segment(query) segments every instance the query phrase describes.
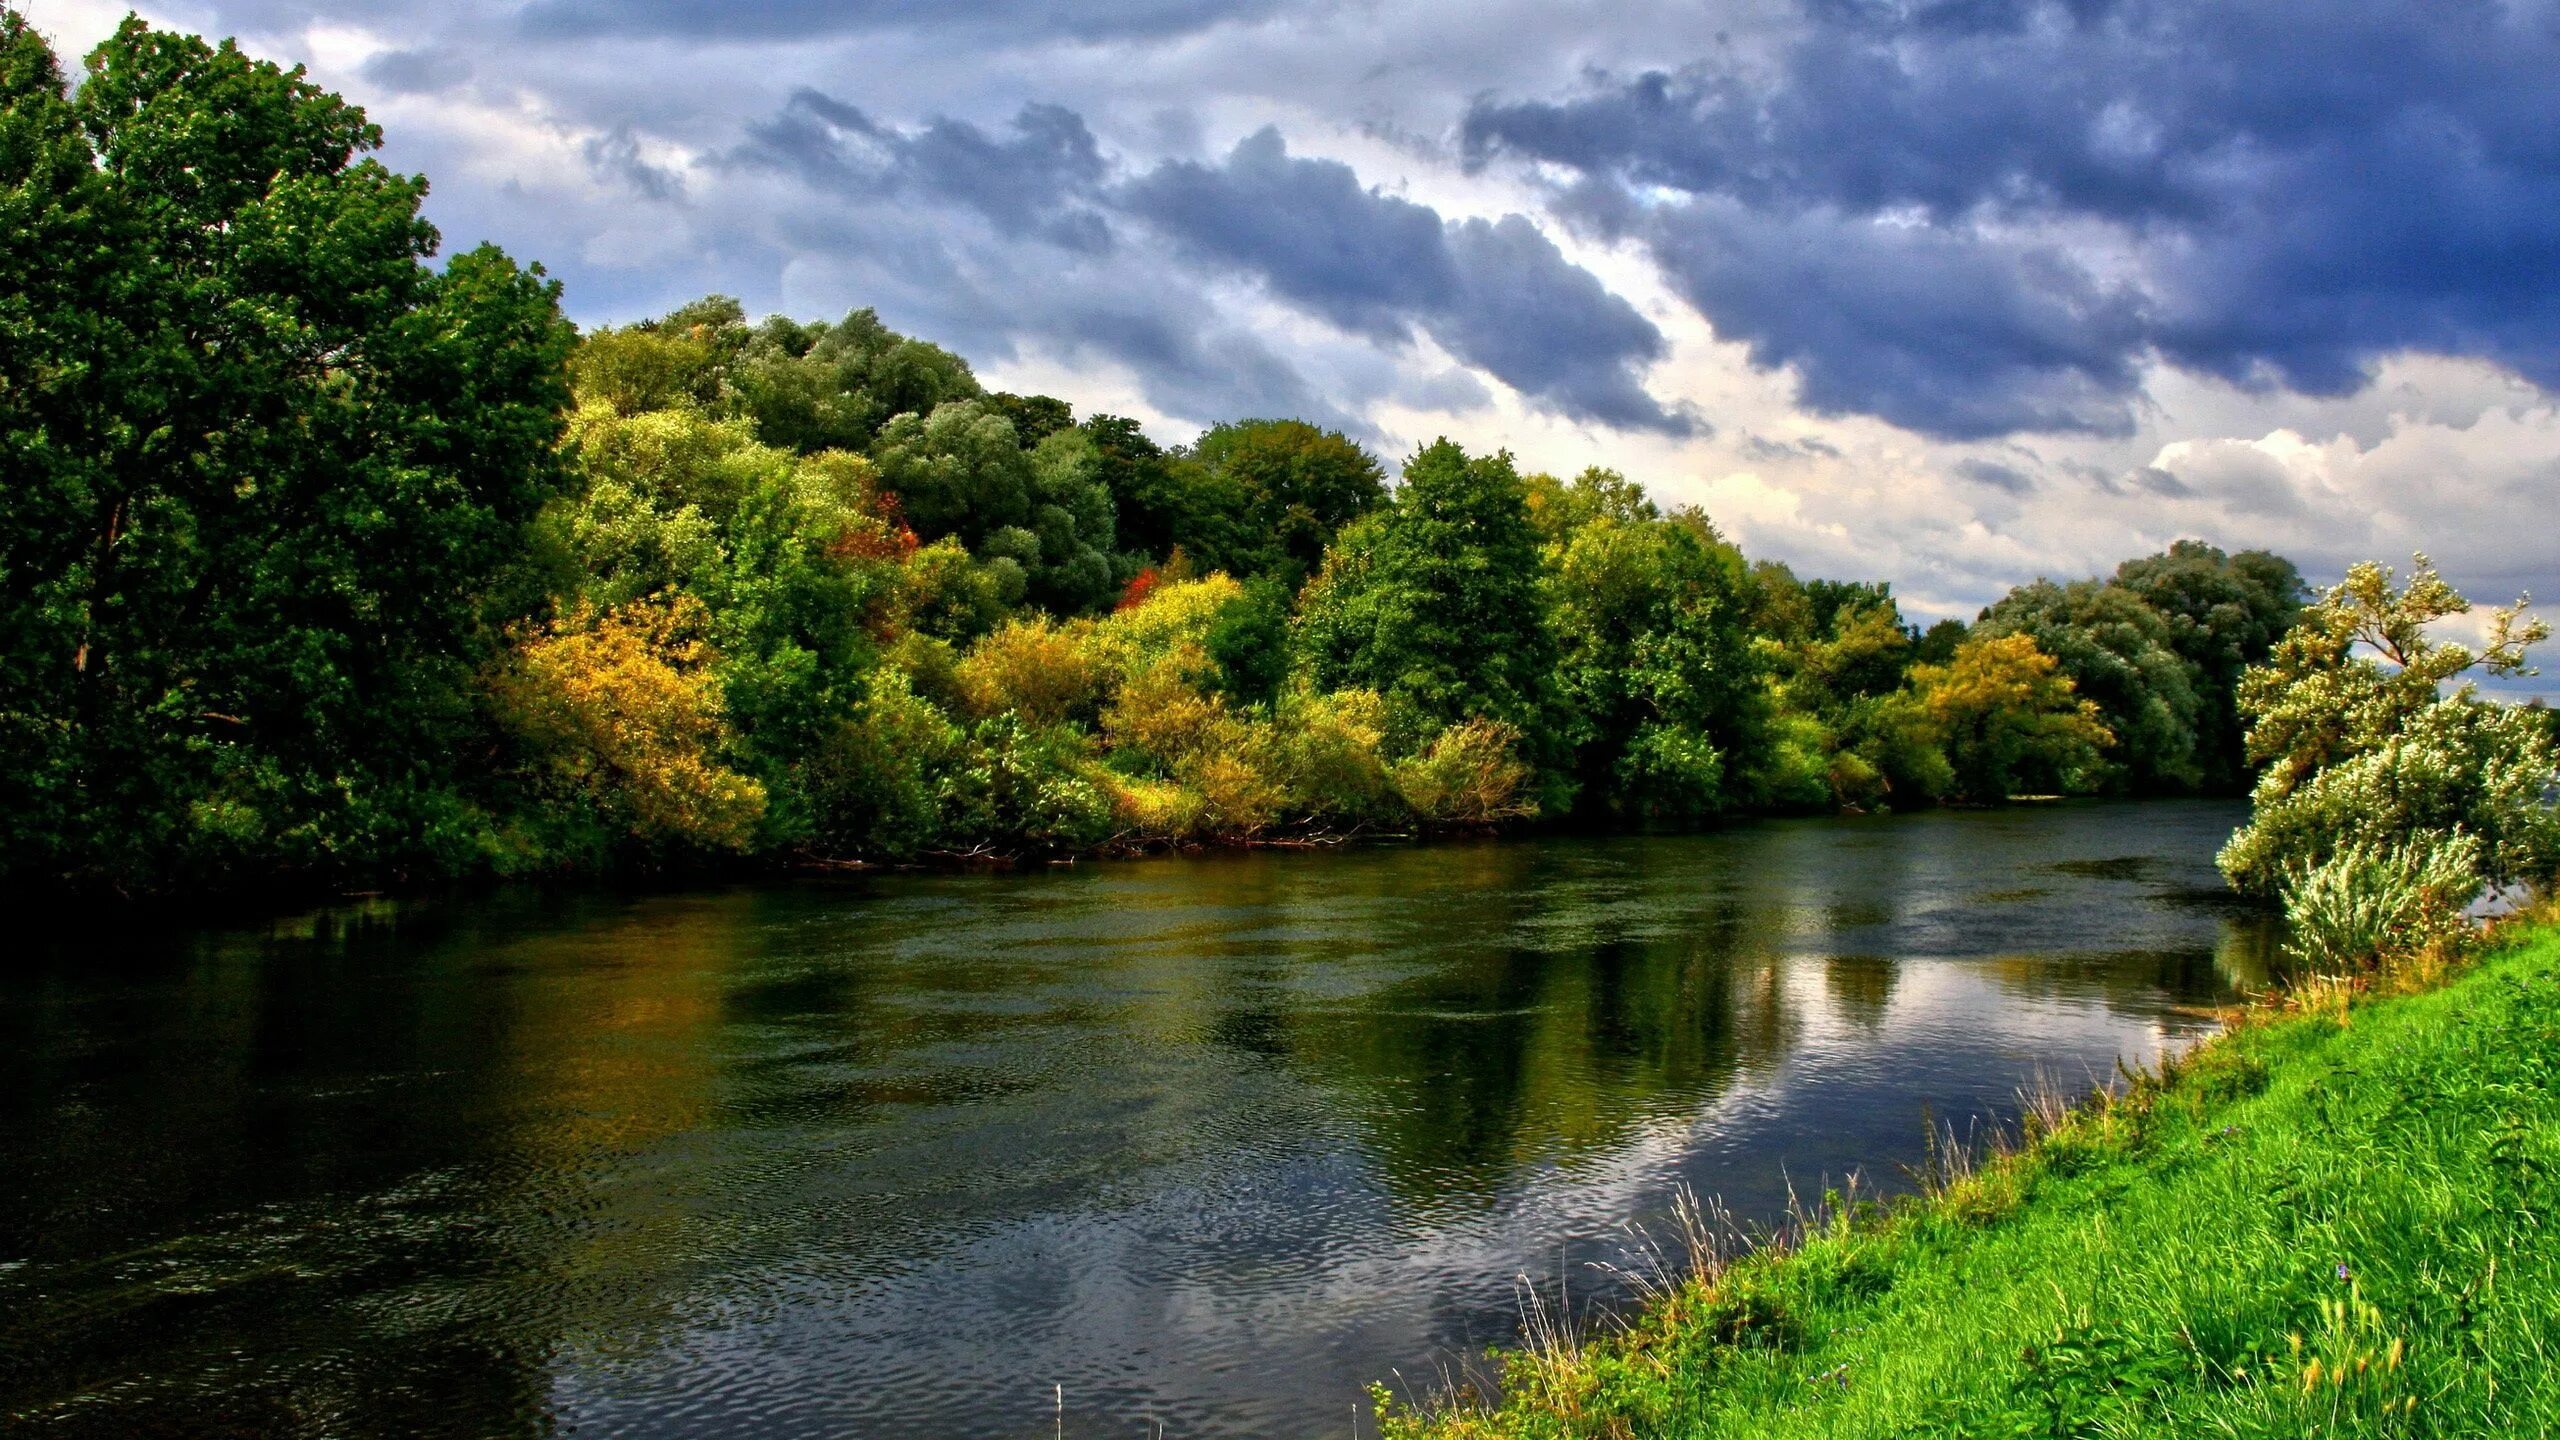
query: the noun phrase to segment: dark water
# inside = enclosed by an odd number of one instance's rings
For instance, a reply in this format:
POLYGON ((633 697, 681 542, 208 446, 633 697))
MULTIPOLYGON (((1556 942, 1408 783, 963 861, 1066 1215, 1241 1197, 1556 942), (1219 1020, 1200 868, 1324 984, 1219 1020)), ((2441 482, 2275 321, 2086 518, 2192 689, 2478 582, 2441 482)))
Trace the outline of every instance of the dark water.
POLYGON ((2240 811, 2202 801, 1760 824, 1713 834, 1174 859, 1005 876, 894 877, 636 898, 516 899, 316 917, 272 931, 58 954, 0 977, 0 1414, 26 1435, 1042 1437, 1087 1436, 1344 1435, 1369 1380, 1427 1388, 1447 1365, 1512 1336, 1522 1273, 1606 1300, 1596 1261, 1624 1255, 1626 1222, 1659 1216, 1682 1181, 1756 1216, 1855 1169, 1885 1181, 1922 1152, 1924 1115, 1958 1119, 2004 1105, 2038 1068, 2077 1082, 2177 1043, 2266 953, 2258 923, 2214 901, 2210 855, 2240 811))

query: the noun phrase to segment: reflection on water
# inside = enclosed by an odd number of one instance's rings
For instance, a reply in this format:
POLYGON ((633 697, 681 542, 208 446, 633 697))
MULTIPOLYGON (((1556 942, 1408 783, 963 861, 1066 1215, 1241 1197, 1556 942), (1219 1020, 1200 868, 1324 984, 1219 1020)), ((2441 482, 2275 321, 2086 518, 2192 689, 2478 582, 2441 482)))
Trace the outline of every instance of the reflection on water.
POLYGON ((2217 901, 2209 858, 2240 812, 2201 801, 1758 824, 1719 833, 1144 861, 1013 877, 907 876, 642 898, 592 896, 342 912, 267 932, 59 955, 0 986, 0 1412, 31 1435, 981 1436, 1051 1434, 1061 1384, 1069 1435, 1343 1435, 1366 1381, 1400 1375, 1416 1387, 1512 1331, 1515 1276, 1563 1276, 1582 1294, 1682 1182, 1765 1216, 1798 1186, 1915 1160, 1925 1122, 2002 1107, 2030 1072, 2101 1075, 2196 1031, 2200 1006, 2263 978, 2271 944, 2260 917, 2217 901))

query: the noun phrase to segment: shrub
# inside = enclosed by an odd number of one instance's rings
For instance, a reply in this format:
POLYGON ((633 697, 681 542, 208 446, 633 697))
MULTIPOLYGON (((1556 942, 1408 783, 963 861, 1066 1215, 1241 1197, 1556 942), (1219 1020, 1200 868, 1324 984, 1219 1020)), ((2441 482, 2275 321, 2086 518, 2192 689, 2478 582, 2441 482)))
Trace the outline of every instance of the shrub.
POLYGON ((1179 656, 1187 674, 1205 683, 1215 671, 1207 646, 1224 612, 1243 598, 1244 588, 1224 575, 1212 575, 1203 579, 1182 581, 1161 577, 1144 596, 1094 624, 1090 646, 1098 662, 1120 677, 1133 677, 1171 656, 1179 656))
POLYGON ((1396 790, 1419 818, 1431 824, 1482 825, 1535 816, 1538 808, 1528 794, 1533 770, 1517 753, 1519 738, 1512 726, 1476 718, 1449 727, 1436 736, 1421 754, 1396 763, 1389 772, 1396 790))
POLYGON ((2455 940, 2465 933, 2464 911, 2483 889, 2479 839, 2458 831, 2410 837, 2389 845, 2349 844, 2317 864, 2297 868, 2286 876, 2283 897, 2291 934, 2289 948, 2299 960, 2327 969, 2368 966, 2455 940))
POLYGON ((1041 851, 1069 851, 1096 846, 1114 833, 1114 797, 1090 765, 1083 736, 1065 726, 1034 726, 1018 713, 1006 713, 979 722, 959 763, 942 784, 939 799, 945 813, 957 818, 953 838, 1041 851))
POLYGON ((945 822, 940 806, 940 787, 962 749, 963 734, 938 708, 916 693, 907 673, 887 666, 867 675, 857 709, 826 735, 809 763, 809 787, 817 818, 817 840, 840 852, 906 858, 943 843, 945 822))
POLYGON ((1616 791, 1628 797, 1627 806, 1641 815, 1658 818, 1692 817, 1710 814, 1720 807, 1725 762, 1721 753, 1705 735, 1684 727, 1654 723, 1638 727, 1615 765, 1616 791))
POLYGON ((1384 750, 1387 722, 1385 701, 1372 690, 1320 692, 1301 685, 1283 692, 1275 702, 1270 745, 1271 760, 1297 811, 1311 818, 1336 818, 1355 821, 1381 817, 1402 808, 1403 801, 1389 773, 1384 750))
POLYGON ((1124 684, 1102 715, 1102 732, 1108 744, 1143 758, 1157 773, 1172 773, 1222 738, 1232 739, 1235 721, 1219 697, 1203 693, 1188 677, 1192 669, 1182 654, 1164 656, 1124 684))
POLYGON ((1009 622, 974 644, 958 666, 956 680, 970 712, 984 719, 1012 712, 1036 729, 1089 718, 1102 692, 1105 675, 1085 642, 1090 627, 1080 623, 1065 625, 1040 617, 1009 622))
POLYGON ((550 771, 635 837, 735 850, 748 849, 767 802, 762 785, 727 768, 715 757, 726 736, 716 654, 696 636, 706 617, 698 601, 681 598, 634 604, 600 615, 584 610, 525 639, 498 684, 498 707, 508 726, 534 744, 550 771))

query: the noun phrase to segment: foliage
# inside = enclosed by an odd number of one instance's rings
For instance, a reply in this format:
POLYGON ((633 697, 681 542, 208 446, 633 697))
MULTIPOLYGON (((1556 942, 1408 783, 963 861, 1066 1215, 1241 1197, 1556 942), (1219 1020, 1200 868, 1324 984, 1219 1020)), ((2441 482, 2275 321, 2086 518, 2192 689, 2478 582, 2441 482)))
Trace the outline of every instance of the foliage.
POLYGON ((2114 787, 2148 793, 2191 791, 2203 782, 2197 755, 2200 706, 2186 660, 2174 649, 2171 623, 2131 590, 2090 580, 2061 585, 2040 581, 2014 590, 1984 613, 1977 636, 2025 635, 2054 660, 2117 740, 2109 756, 2114 787))
POLYGON ((581 797, 606 824, 641 840, 737 851, 749 848, 767 801, 763 787, 723 765, 717 753, 725 738, 716 655, 700 636, 708 617, 698 601, 637 602, 601 616, 585 610, 527 636, 500 682, 500 707, 509 725, 533 745, 550 782, 581 797))
POLYGON ((957 669, 958 690, 973 714, 984 718, 1014 713, 1037 727, 1050 727, 1090 718, 1101 695, 1104 676, 1087 641, 1087 628, 1034 617, 1009 622, 971 647, 957 669))
POLYGON ((1396 763, 1390 773, 1394 788, 1419 819, 1433 824, 1478 826, 1534 816, 1538 807, 1529 792, 1533 771, 1520 757, 1518 733, 1498 722, 1472 718, 1442 731, 1420 753, 1396 763))
POLYGON ((1714 814, 1746 798, 1728 778, 1728 757, 1757 754, 1765 721, 1759 666, 1743 626, 1744 567, 1741 555, 1698 519, 1661 520, 1613 474, 1593 470, 1568 487, 1540 487, 1540 525, 1546 532, 1547 605, 1558 648, 1556 675, 1559 708, 1577 720, 1575 778, 1587 803, 1631 816, 1679 818, 1714 814))
POLYGON ((939 789, 939 806, 950 819, 949 831, 980 846, 1004 845, 1039 852, 1069 852, 1091 848, 1108 838, 1116 826, 1111 794, 1091 770, 1086 737, 1065 726, 1039 726, 1014 713, 1003 713, 981 721, 971 730, 965 752, 939 789))
POLYGON ((2431 638, 2428 627, 2471 608, 2420 556, 2405 586, 2381 565, 2361 563, 2310 607, 2264 665, 2248 671, 2239 688, 2251 759, 2266 766, 2254 792, 2252 821, 2224 848, 2219 863, 2234 886, 2249 894, 2274 895, 2290 876, 2310 873, 2343 849, 2450 843, 2457 830, 2476 841, 2480 879, 2489 884, 2544 883, 2560 872, 2560 814, 2547 802, 2560 762, 2550 731, 2527 710, 2480 701, 2469 684, 2445 689, 2476 666, 2497 675, 2524 670, 2526 647, 2548 637, 2547 625, 2524 618, 2521 603, 2492 613, 2483 650, 2431 638))
POLYGON ((1187 458, 1197 467, 1202 490, 1222 499, 1224 514, 1194 514, 1198 533, 1172 535, 1201 566, 1243 576, 1276 575, 1293 586, 1315 571, 1336 530, 1379 505, 1385 496, 1384 475, 1376 460, 1343 435, 1296 420, 1260 419, 1214 426, 1191 446, 1187 458))
POLYGON ((915 681, 904 667, 885 665, 868 672, 856 706, 820 740, 808 768, 813 810, 812 841, 833 853, 874 855, 896 860, 910 859, 956 838, 943 803, 945 788, 957 786, 956 767, 966 754, 964 732, 937 706, 917 693, 915 681))
POLYGON ((1552 736, 1555 649, 1539 591, 1539 546, 1526 512, 1523 486, 1506 453, 1470 458, 1455 444, 1443 439, 1416 452, 1390 505, 1345 530, 1302 599, 1297 643, 1311 674, 1321 688, 1369 688, 1385 696, 1408 743, 1422 732, 1482 719, 1509 727, 1514 735, 1552 736))
POLYGON ((2203 787, 2218 793, 2244 792, 2249 782, 2243 723, 2237 704, 2237 688, 2245 670, 2266 660, 2276 642, 2292 627, 2309 592, 2294 565, 2263 550, 2229 554, 2196 540, 2180 540, 2161 554, 2127 561, 2119 566, 2111 585, 2133 594, 2168 623, 2171 647, 2190 665, 2189 683, 2198 701, 2196 760, 2203 787))
POLYGON ((2444 837, 2422 836, 2384 846, 2352 844, 2339 848, 2322 861, 2287 875, 2283 888, 2290 947, 2297 959, 2320 969, 2369 966, 2457 940, 2466 930, 2462 915, 2481 890, 2479 843, 2476 838, 2457 830, 2444 837))
POLYGON ((342 877, 475 868, 490 846, 487 782, 434 759, 487 749, 476 671, 498 653, 500 629, 535 603, 523 527, 561 480, 554 453, 568 334, 551 284, 485 247, 428 267, 438 236, 418 214, 425 184, 368 158, 382 137, 361 111, 277 66, 129 19, 93 53, 76 93, 22 14, 0 10, 0 375, 0 618, 11 638, 0 659, 0 882, 146 889, 294 872, 342 877))
MULTIPOLYGON (((0 18, 0 461, 0 623, 0 884, 148 891, 240 882, 349 883, 747 854, 903 857, 1262 838, 1277 830, 1585 816, 1655 824, 1733 813, 2237 782, 2240 677, 2293 618, 2301 582, 2282 560, 2184 542, 2099 582, 2021 588, 1974 634, 1953 620, 1917 632, 1886 585, 1752 563, 1696 510, 1664 511, 1626 474, 1594 466, 1566 482, 1442 440, 1412 454, 1397 488, 1351 438, 1297 419, 1242 419, 1175 445, 1052 396, 987 391, 963 359, 859 309, 834 322, 754 317, 724 295, 576 338, 549 283, 485 248, 432 267, 423 185, 368 158, 382 138, 361 112, 291 72, 131 21, 95 54, 77 92, 21 16, 0 18)), ((2549 865, 2544 717, 2390 704, 2375 712, 2401 745, 2306 759, 2265 720, 2287 769, 2242 869, 2318 864, 2330 813, 2346 806, 2477 835, 2493 877, 2549 865)))
POLYGON ((1974 799, 1997 799, 2032 790, 2057 793, 2086 788, 2113 737, 2100 720, 2094 703, 2076 696, 2071 680, 2024 634, 1965 641, 1948 665, 1916 667, 1911 678, 1922 708, 1943 736, 1955 794, 1974 799))

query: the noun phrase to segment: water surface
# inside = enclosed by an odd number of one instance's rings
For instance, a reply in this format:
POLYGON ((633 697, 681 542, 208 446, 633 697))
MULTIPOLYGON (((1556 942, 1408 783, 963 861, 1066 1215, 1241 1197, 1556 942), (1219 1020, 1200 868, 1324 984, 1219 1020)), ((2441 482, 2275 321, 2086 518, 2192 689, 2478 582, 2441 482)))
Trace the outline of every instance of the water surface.
POLYGON ((1753 824, 1710 834, 1174 858, 1001 876, 880 876, 653 896, 532 896, 330 913, 267 929, 63 951, 0 978, 0 1413, 28 1435, 1033 1437, 1083 1436, 1345 1436, 1371 1379, 1422 1389, 1516 1327, 1518 1276, 1602 1305, 1632 1222, 1658 1221, 1682 1183, 1758 1217, 1855 1170, 1886 1184, 1921 1153, 1926 1116, 1959 1123, 1998 1108, 2037 1070, 2079 1083, 2177 1044, 2265 960, 2262 922, 2217 900, 2210 857, 2241 808, 2182 801, 1753 824))

